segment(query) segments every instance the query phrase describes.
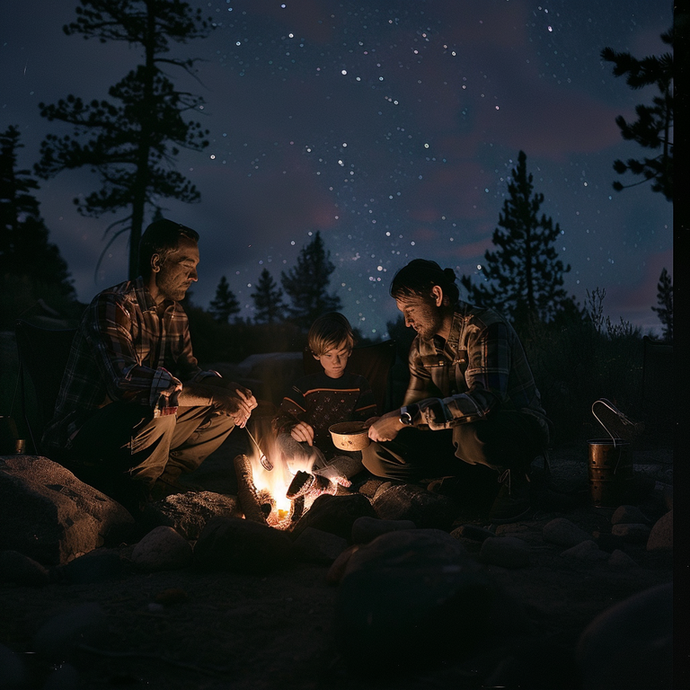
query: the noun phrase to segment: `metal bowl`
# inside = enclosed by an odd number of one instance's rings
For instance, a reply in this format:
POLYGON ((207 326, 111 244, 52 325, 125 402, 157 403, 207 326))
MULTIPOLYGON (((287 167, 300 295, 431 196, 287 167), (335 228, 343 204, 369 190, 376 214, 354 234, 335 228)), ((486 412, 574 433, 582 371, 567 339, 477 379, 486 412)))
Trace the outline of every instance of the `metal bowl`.
POLYGON ((341 450, 348 451, 356 451, 361 450, 369 445, 368 429, 363 422, 341 422, 330 426, 329 429, 335 447, 341 450))

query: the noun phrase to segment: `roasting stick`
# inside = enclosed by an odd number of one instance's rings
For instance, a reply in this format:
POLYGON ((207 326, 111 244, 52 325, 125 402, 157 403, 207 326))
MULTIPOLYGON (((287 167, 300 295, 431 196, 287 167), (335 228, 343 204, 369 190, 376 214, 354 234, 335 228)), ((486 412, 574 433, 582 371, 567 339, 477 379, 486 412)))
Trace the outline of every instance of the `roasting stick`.
POLYGON ((267 457, 263 452, 261 448, 249 429, 245 427, 245 429, 254 445, 259 453, 260 457, 260 461, 262 465, 266 471, 273 471, 273 466, 267 457))

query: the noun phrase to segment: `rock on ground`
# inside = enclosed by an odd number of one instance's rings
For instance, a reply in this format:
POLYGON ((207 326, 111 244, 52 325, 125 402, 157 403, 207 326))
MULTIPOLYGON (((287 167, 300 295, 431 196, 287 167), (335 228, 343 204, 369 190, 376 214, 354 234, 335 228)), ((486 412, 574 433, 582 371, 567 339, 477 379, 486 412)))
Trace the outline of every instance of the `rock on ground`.
POLYGON ((130 533, 134 525, 134 520, 127 510, 114 500, 78 479, 67 469, 45 457, 23 455, 0 457, 0 549, 16 550, 47 566, 63 564, 80 555, 108 543, 116 544, 130 533))

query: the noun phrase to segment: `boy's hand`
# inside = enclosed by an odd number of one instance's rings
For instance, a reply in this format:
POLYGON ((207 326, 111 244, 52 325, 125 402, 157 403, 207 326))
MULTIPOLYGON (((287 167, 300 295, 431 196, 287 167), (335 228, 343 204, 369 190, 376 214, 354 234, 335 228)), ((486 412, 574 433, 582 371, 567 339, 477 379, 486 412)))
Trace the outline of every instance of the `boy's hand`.
POLYGON ((313 446, 314 436, 314 430, 312 426, 304 422, 300 422, 292 428, 291 433, 292 438, 299 442, 306 442, 309 446, 313 446))

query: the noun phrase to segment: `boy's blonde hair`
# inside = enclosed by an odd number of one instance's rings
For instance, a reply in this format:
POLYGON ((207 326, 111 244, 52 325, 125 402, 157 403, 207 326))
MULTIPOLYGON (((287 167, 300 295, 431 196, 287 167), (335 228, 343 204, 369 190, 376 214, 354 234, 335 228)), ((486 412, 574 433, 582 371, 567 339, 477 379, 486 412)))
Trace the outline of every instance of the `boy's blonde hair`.
POLYGON ((308 346, 313 355, 320 356, 326 353, 327 351, 337 347, 343 345, 352 349, 355 343, 354 335, 350 324, 344 315, 337 312, 331 312, 318 317, 313 323, 308 334, 308 346))

